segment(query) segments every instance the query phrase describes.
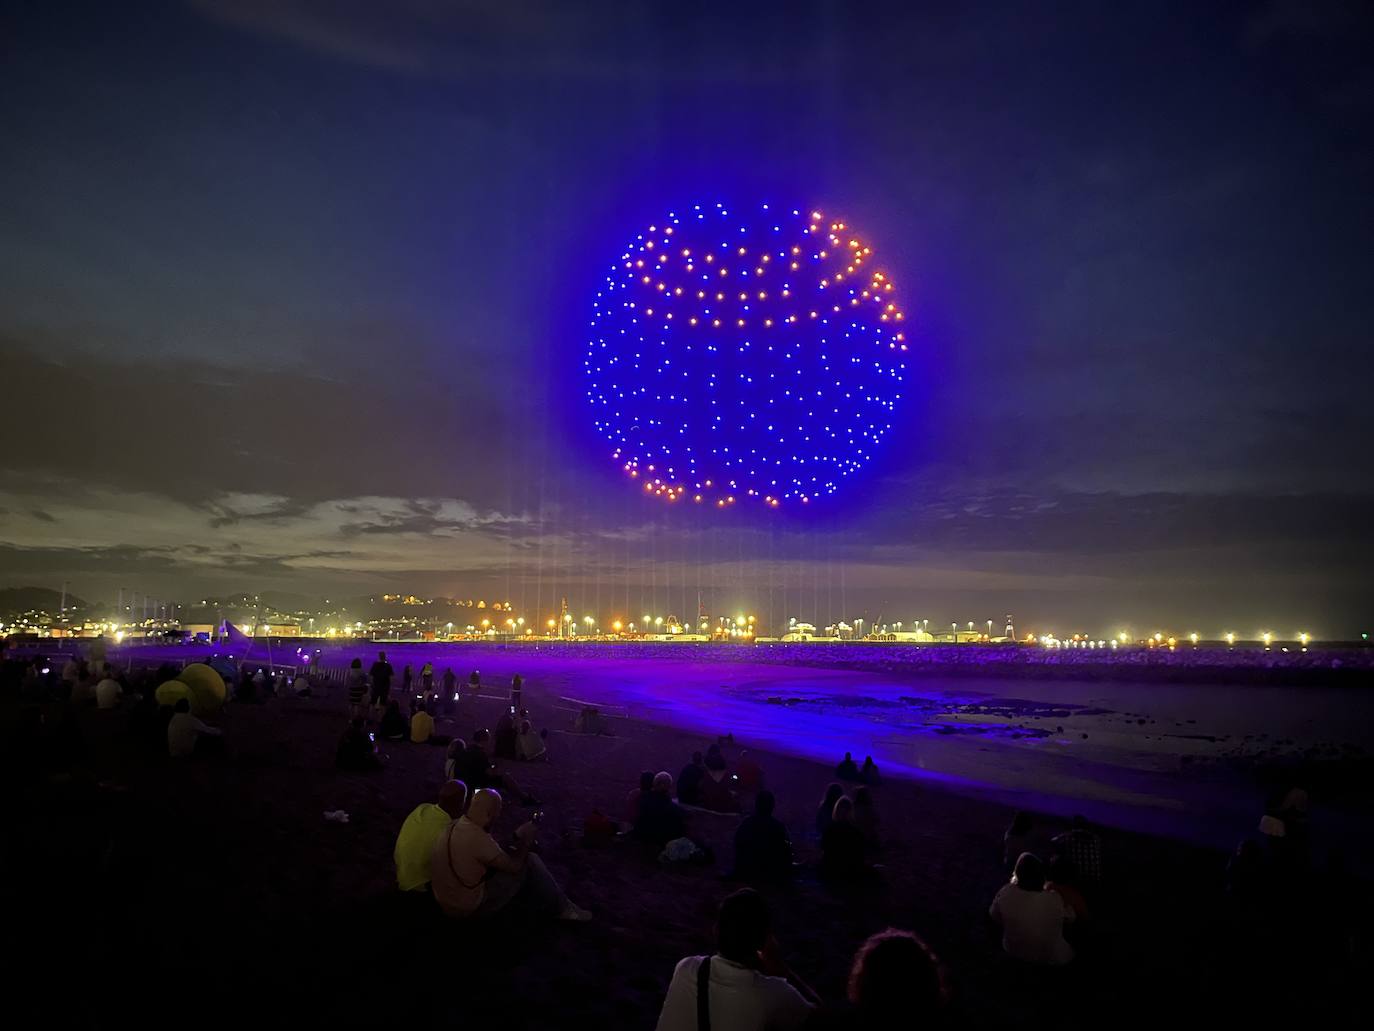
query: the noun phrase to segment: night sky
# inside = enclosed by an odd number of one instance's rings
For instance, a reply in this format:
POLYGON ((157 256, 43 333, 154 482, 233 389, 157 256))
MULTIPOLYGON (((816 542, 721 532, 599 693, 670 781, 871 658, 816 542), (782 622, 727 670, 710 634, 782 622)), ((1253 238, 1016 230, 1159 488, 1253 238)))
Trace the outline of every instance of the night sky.
POLYGON ((322 2, 79 3, 5 3, 0 31, 0 585, 61 585, 99 602, 122 586, 173 598, 250 589, 340 596, 392 590, 509 600, 543 614, 565 593, 575 612, 630 615, 745 608, 767 617, 995 620, 1062 632, 1167 629, 1351 636, 1374 621, 1371 346, 1374 278, 1374 16, 1360 3, 760 4, 322 2), (674 205, 772 200, 841 214, 871 239, 901 289, 911 343, 911 390, 877 462, 832 499, 803 512, 678 508, 639 496, 593 431, 579 373, 593 294, 629 237, 674 205))

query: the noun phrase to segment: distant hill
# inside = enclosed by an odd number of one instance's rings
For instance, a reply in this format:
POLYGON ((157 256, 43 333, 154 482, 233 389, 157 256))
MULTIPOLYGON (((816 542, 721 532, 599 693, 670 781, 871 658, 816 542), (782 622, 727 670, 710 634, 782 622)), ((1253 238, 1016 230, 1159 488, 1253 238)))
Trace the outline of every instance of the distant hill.
MULTIPOLYGON (((41 610, 53 613, 59 612, 62 604, 62 592, 45 588, 28 586, 15 588, 0 588, 0 616, 8 616, 32 610, 41 610)), ((84 610, 90 607, 86 601, 72 594, 67 595, 67 609, 84 610)))

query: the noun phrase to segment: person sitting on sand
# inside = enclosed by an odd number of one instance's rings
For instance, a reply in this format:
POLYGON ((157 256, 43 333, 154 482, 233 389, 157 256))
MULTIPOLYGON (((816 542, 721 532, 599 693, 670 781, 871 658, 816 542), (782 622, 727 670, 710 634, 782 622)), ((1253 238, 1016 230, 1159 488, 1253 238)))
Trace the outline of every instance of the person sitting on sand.
POLYGON ((683 769, 679 775, 677 782, 678 799, 681 804, 696 806, 700 805, 701 784, 706 775, 703 756, 699 750, 692 754, 691 760, 683 769))
POLYGON ((168 724, 167 737, 169 754, 173 758, 186 758, 194 755, 202 755, 209 751, 211 746, 201 743, 209 739, 219 739, 222 734, 221 729, 209 726, 190 713, 190 702, 185 698, 180 698, 175 703, 173 716, 168 724))
POLYGON ((517 757, 516 742, 518 734, 514 714, 508 709, 502 712, 495 725, 493 732, 493 747, 495 758, 513 760, 517 757))
POLYGON ((826 829, 832 821, 835 805, 843 795, 843 787, 838 783, 831 782, 827 788, 816 814, 816 831, 818 835, 823 836, 826 829))
POLYGON ((580 734, 599 735, 605 732, 605 727, 600 717, 599 710, 589 705, 582 707, 574 722, 573 732, 580 734))
POLYGON ((772 917, 766 900, 748 887, 728 896, 720 906, 716 929, 717 951, 713 956, 687 956, 676 965, 656 1026, 657 1031, 696 1031, 707 1026, 717 1031, 792 1031, 806 1025, 818 1000, 816 994, 785 965, 772 932, 772 917))
POLYGON ((385 740, 401 741, 407 737, 409 730, 405 717, 401 713, 398 701, 393 699, 387 702, 386 709, 379 723, 378 734, 385 740))
POLYGON ((835 768, 835 775, 842 781, 855 782, 860 779, 859 769, 850 752, 846 752, 844 757, 835 768))
POLYGON ((672 775, 663 770, 652 777, 650 790, 640 795, 637 817, 633 825, 632 836, 659 851, 669 842, 686 836, 686 822, 684 813, 672 798, 672 775))
POLYGON ((527 761, 547 760, 546 732, 535 732, 529 719, 523 719, 520 724, 520 728, 516 743, 516 752, 518 760, 527 761))
POLYGON ((353 772, 370 772, 381 768, 381 761, 377 754, 375 742, 365 729, 364 719, 360 716, 352 718, 336 750, 336 767, 342 770, 353 772))
POLYGON ((763 781, 763 770, 755 758, 748 750, 741 752, 736 764, 736 773, 739 790, 750 792, 755 792, 761 789, 763 781))
POLYGON ((113 709, 117 707, 123 694, 123 689, 119 682, 107 673, 96 685, 95 692, 97 707, 104 710, 113 709))
POLYGON ((879 768, 871 756, 866 756, 859 773, 859 778, 862 783, 871 786, 876 786, 880 778, 879 768))
POLYGON ((863 835, 866 847, 870 851, 877 849, 879 845, 879 819, 874 803, 872 791, 868 786, 859 786, 853 795, 853 820, 855 825, 863 835))
POLYGON ((77 678, 71 685, 69 700, 73 705, 84 706, 95 701, 95 683, 89 670, 83 662, 78 672, 77 678))
POLYGON ((755 798, 755 812, 742 821, 734 837, 735 858, 734 877, 751 882, 781 881, 791 875, 793 860, 792 847, 785 826, 774 817, 775 798, 772 792, 763 789, 755 798))
POLYGON ((465 743, 460 737, 456 737, 448 744, 445 761, 445 780, 456 779, 458 765, 461 761, 463 752, 465 748, 465 743))
POLYGON ((428 712, 425 705, 421 704, 416 710, 410 721, 410 739, 412 743, 423 744, 431 741, 434 732, 435 722, 433 718, 428 712))
POLYGON ((505 851, 489 833, 502 811, 502 798, 498 791, 485 788, 474 791, 467 814, 451 822, 435 843, 431 858, 431 889, 443 912, 451 917, 466 918, 504 912, 511 904, 518 904, 525 913, 574 921, 589 921, 592 915, 569 900, 537 854, 529 852, 538 831, 535 823, 527 822, 517 828, 515 848, 505 851))
POLYGON ((708 766, 706 775, 700 783, 700 807, 717 813, 736 813, 740 811, 740 806, 731 789, 732 782, 723 769, 712 769, 708 766))
POLYGON ((1004 868, 1009 871, 1023 852, 1031 851, 1034 824, 1029 812, 1017 811, 1004 835, 1002 851, 1004 868))
POLYGON ((1072 819, 1071 829, 1055 837, 1052 842, 1055 851, 1067 859, 1085 887, 1090 888, 1100 884, 1102 876, 1102 840, 1092 829, 1086 818, 1076 814, 1072 819))
POLYGON ((437 803, 422 803, 411 812, 402 825, 393 852, 398 888, 402 891, 423 891, 428 888, 431 876, 431 862, 435 844, 451 822, 461 817, 466 803, 467 787, 461 781, 449 780, 440 789, 437 803))
POLYGON ((491 735, 486 729, 478 729, 474 733, 472 742, 462 752, 455 765, 458 777, 466 783, 470 790, 488 787, 501 789, 520 799, 522 806, 538 805, 538 800, 522 791, 514 778, 497 770, 491 758, 491 735))
POLYGON ((649 769, 640 772, 638 785, 627 793, 625 814, 627 823, 632 827, 639 821, 642 800, 652 790, 655 773, 649 769))
POLYGON ((1044 868, 1039 858, 1027 851, 1018 857, 1011 881, 997 892, 988 913, 1003 928, 1002 947, 1008 956, 1028 963, 1046 965, 1065 965, 1073 960, 1074 952, 1064 937, 1064 924, 1074 919, 1074 913, 1059 893, 1045 890, 1044 868))
POLYGON ((1086 901, 1082 893, 1075 884, 1077 874, 1068 858, 1060 853, 1052 856, 1046 866, 1046 877, 1045 890, 1058 893, 1073 913, 1075 922, 1080 924, 1088 918, 1088 909, 1086 901))
POLYGON ((821 838, 822 857, 820 867, 821 874, 824 879, 836 884, 857 880, 865 872, 865 844, 862 832, 856 826, 853 819, 853 801, 843 796, 836 801, 831 820, 821 838))
POLYGON ((890 928, 868 938, 856 953, 848 980, 847 996, 854 1009, 853 1028, 868 1031, 896 1031, 903 1029, 942 1026, 941 1016, 949 996, 939 960, 929 946, 912 933, 890 928))

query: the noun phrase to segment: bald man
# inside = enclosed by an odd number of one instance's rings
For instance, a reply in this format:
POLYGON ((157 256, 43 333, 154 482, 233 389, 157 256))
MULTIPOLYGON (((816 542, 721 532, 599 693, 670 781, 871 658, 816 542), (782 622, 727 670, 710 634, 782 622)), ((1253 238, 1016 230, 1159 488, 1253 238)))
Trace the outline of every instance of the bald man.
POLYGON ((500 912, 515 901, 535 914, 573 921, 588 921, 592 914, 570 902, 538 856, 529 852, 538 831, 534 822, 526 822, 516 830, 516 845, 506 852, 489 833, 502 812, 502 798, 497 790, 486 788, 474 791, 466 815, 450 824, 434 845, 431 866, 432 891, 444 912, 452 917, 463 918, 500 912))
POLYGON ((429 887, 432 852, 436 843, 452 821, 462 816, 467 796, 467 788, 460 780, 449 780, 440 789, 437 803, 423 803, 411 812, 403 824, 396 842, 394 853, 398 887, 403 891, 425 891, 429 887))

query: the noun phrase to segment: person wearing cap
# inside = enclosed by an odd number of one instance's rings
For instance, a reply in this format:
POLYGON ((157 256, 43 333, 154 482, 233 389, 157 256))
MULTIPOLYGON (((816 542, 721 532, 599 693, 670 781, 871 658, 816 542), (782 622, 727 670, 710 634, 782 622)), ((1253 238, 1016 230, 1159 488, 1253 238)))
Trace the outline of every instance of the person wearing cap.
POLYGON ((437 803, 422 803, 411 812, 404 822, 397 839, 394 852, 398 888, 403 891, 423 891, 429 888, 431 857, 435 843, 451 823, 462 815, 467 796, 467 787, 459 780, 449 780, 440 789, 437 803))
POLYGON ((510 851, 503 849, 489 832, 501 814, 502 798, 497 790, 486 788, 473 791, 467 814, 452 822, 434 844, 431 859, 431 883, 434 896, 445 914, 459 919, 502 913, 515 902, 528 913, 573 921, 588 921, 592 915, 569 900, 538 856, 529 852, 538 831, 534 822, 527 822, 516 829, 516 843, 510 851))

